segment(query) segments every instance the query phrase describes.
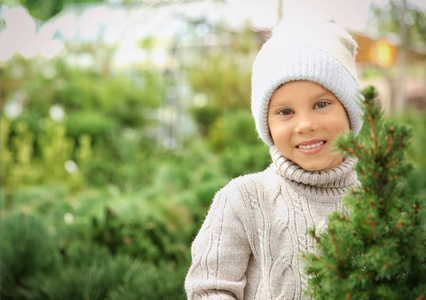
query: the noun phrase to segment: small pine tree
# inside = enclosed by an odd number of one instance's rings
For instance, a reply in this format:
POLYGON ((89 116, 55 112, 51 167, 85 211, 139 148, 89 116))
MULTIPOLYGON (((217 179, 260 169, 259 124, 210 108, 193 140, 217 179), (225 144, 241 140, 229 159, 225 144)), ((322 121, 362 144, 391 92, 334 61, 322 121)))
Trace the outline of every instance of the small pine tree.
POLYGON ((26 291, 31 289, 29 281, 33 278, 56 270, 59 262, 59 256, 55 248, 55 241, 51 239, 47 229, 40 220, 33 216, 19 213, 10 215, 1 220, 1 239, 0 248, 1 252, 0 265, 1 280, 0 291, 0 298, 13 300, 18 299, 24 299, 23 295, 26 291))
POLYGON ((327 233, 316 235, 314 227, 309 233, 317 241, 316 252, 304 256, 308 264, 306 270, 309 277, 308 295, 317 300, 324 299, 426 299, 425 244, 425 220, 422 206, 425 201, 410 194, 404 183, 410 169, 409 165, 404 162, 404 151, 411 132, 406 126, 383 122, 382 111, 375 101, 376 94, 372 86, 364 90, 364 123, 369 136, 363 135, 356 137, 351 133, 338 139, 337 146, 347 154, 358 157, 357 172, 361 186, 347 195, 344 200, 346 212, 338 212, 331 214, 327 233))

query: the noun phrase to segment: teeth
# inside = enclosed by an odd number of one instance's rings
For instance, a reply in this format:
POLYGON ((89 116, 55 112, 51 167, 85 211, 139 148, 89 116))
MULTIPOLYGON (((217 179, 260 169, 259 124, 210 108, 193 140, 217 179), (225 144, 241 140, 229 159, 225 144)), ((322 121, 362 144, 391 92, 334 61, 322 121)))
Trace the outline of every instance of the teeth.
POLYGON ((299 145, 299 148, 302 149, 312 149, 321 145, 324 144, 324 141, 319 142, 314 144, 308 145, 299 145))

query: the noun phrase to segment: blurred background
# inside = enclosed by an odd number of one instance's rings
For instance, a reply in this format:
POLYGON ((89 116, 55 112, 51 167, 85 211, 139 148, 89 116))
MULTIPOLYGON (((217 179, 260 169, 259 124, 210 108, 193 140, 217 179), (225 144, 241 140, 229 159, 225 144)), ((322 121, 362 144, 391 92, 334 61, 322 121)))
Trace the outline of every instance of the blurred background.
POLYGON ((423 150, 426 144, 426 2, 422 0, 380 1, 354 0, 227 0, 113 0, 105 1, 69 0, 3 0, 0 9, 1 142, 1 296, 6 299, 185 299, 183 281, 190 263, 190 246, 203 221, 215 192, 235 176, 263 170, 271 163, 268 150, 257 137, 250 111, 250 79, 253 60, 272 28, 285 16, 297 16, 303 19, 322 18, 342 24, 359 43, 357 62, 362 85, 373 84, 379 92, 379 97, 388 119, 409 124, 413 129, 413 138, 406 155, 415 168, 407 181, 414 192, 426 197, 426 157, 423 150))

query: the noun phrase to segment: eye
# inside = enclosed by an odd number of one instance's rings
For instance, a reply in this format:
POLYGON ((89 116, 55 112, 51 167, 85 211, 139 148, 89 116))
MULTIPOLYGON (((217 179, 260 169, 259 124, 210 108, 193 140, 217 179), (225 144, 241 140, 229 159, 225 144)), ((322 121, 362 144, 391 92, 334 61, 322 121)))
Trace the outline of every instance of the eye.
POLYGON ((282 116, 288 116, 292 114, 294 112, 290 109, 283 109, 279 111, 278 114, 282 116))
POLYGON ((321 109, 326 107, 331 103, 323 101, 320 101, 316 103, 314 107, 314 109, 321 109))

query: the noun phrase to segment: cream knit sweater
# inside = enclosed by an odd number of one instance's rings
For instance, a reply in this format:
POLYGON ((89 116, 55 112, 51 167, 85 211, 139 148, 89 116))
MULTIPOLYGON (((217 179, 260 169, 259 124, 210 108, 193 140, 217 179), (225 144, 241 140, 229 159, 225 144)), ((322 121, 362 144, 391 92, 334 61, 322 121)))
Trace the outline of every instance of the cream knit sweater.
POLYGON ((342 209, 342 198, 347 190, 357 185, 356 173, 353 169, 356 163, 355 158, 346 158, 342 164, 330 170, 312 172, 306 171, 280 154, 273 145, 270 150, 273 163, 266 170, 260 173, 243 176, 233 180, 225 187, 217 193, 205 221, 192 246, 192 263, 185 282, 185 288, 189 299, 304 299, 302 290, 306 287, 307 279, 303 273, 304 264, 300 256, 301 252, 311 251, 315 241, 306 233, 314 224, 318 233, 326 230, 328 216, 331 212, 342 209))

